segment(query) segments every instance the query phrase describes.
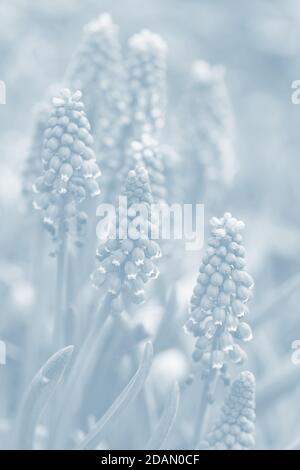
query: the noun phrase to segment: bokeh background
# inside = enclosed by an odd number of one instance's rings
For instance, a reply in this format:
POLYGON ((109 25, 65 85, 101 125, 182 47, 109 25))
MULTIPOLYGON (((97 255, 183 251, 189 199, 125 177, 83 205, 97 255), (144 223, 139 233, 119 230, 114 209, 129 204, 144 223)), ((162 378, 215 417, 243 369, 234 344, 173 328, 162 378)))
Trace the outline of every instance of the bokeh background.
MULTIPOLYGON (((247 3, 236 0, 40 0, 0 0, 0 77, 7 85, 7 104, 0 107, 0 208, 1 216, 0 245, 0 334, 8 343, 8 362, 13 360, 16 367, 24 367, 18 351, 22 340, 22 328, 38 294, 31 280, 28 264, 31 255, 28 251, 31 234, 26 217, 22 195, 22 168, 27 155, 33 128, 33 107, 44 98, 48 86, 61 81, 70 57, 80 41, 83 25, 102 12, 109 12, 119 27, 124 44, 129 36, 145 27, 162 35, 168 44, 168 105, 167 134, 173 136, 172 120, 186 87, 189 68, 192 61, 198 59, 226 66, 226 78, 236 118, 239 173, 221 206, 246 222, 245 244, 249 269, 255 279, 255 297, 251 304, 251 318, 257 327, 249 366, 257 375, 259 397, 257 446, 265 448, 283 448, 300 435, 300 368, 291 363, 291 342, 300 338, 299 281, 300 260, 299 217, 300 188, 299 183, 299 137, 300 107, 291 103, 292 81, 300 78, 300 6, 298 0, 253 0, 247 3)), ((190 368, 188 356, 181 353, 170 337, 156 368, 174 369, 175 376, 190 368)), ((189 269, 177 287, 181 311, 191 293, 201 255, 188 259, 189 269)), ((3 413, 2 424, 8 416, 7 407, 0 406, 3 413)), ((18 381, 11 388, 18 401, 18 381)), ((188 434, 188 417, 183 426, 188 434)), ((6 399, 2 390, 0 400, 6 399)), ((16 406, 12 399, 10 407, 16 406)))

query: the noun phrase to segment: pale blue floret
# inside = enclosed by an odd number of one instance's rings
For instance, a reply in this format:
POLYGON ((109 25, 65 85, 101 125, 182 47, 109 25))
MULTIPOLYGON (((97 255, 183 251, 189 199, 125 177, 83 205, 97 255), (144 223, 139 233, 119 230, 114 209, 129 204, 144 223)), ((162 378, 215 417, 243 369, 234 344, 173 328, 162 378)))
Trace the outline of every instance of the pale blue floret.
POLYGON ((123 194, 127 197, 128 212, 125 217, 127 225, 126 239, 108 239, 105 243, 100 245, 97 251, 96 256, 99 262, 99 265, 92 275, 92 281, 95 286, 104 290, 113 296, 112 308, 117 311, 121 311, 127 303, 142 303, 145 299, 145 290, 144 285, 151 279, 158 277, 159 272, 154 260, 161 256, 159 245, 154 241, 150 239, 148 235, 151 223, 150 216, 150 206, 152 199, 148 175, 146 170, 142 167, 137 167, 128 173, 123 194), (143 206, 149 216, 141 220, 134 207, 137 203, 143 206), (137 234, 136 229, 137 224, 145 226, 144 236, 136 237, 137 234))
POLYGON ((166 200, 166 190, 165 171, 163 157, 159 143, 155 138, 148 134, 143 134, 139 140, 135 140, 131 142, 126 151, 126 169, 131 168, 137 165, 145 167, 148 173, 151 187, 151 191, 154 202, 161 202, 166 200))
POLYGON ((229 212, 219 219, 214 216, 210 221, 211 236, 208 240, 208 247, 202 259, 196 285, 191 299, 190 318, 186 324, 186 329, 197 338, 193 358, 196 362, 200 361, 201 370, 205 376, 213 370, 219 370, 225 381, 229 380, 228 369, 229 364, 242 364, 247 356, 240 343, 252 340, 252 332, 250 327, 244 319, 248 313, 247 303, 251 298, 254 281, 246 269, 245 254, 241 232, 244 228, 244 223, 234 218, 229 212))
POLYGON ((90 133, 90 125, 85 113, 84 106, 81 100, 81 92, 72 93, 67 89, 63 89, 59 97, 53 98, 53 107, 49 117, 44 135, 42 155, 43 169, 42 173, 36 180, 33 186, 34 196, 34 207, 42 212, 43 222, 53 235, 57 236, 58 226, 62 222, 66 230, 70 230, 71 225, 75 225, 77 230, 86 223, 86 216, 79 208, 80 204, 88 197, 97 197, 100 193, 98 179, 100 172, 93 148, 93 139, 90 133))
POLYGON ((252 450, 255 444, 255 377, 250 371, 244 371, 239 376, 232 384, 228 395, 222 408, 220 416, 213 426, 212 431, 208 433, 204 446, 209 450, 252 450))
POLYGON ((104 13, 85 26, 82 42, 73 57, 67 71, 66 80, 71 89, 82 91, 87 114, 94 132, 99 133, 99 140, 104 140, 98 144, 108 147, 113 146, 113 140, 118 137, 113 134, 120 132, 119 127, 127 123, 127 95, 125 91, 125 73, 119 36, 119 29, 109 14, 104 13))
POLYGON ((133 138, 139 139, 142 133, 156 134, 162 129, 165 123, 166 93, 166 66, 167 46, 163 39, 158 35, 147 30, 142 30, 141 32, 134 35, 128 41, 127 69, 130 98, 133 133, 132 131, 133 138))
POLYGON ((206 62, 197 60, 192 64, 188 89, 184 97, 182 107, 182 114, 180 119, 181 151, 184 157, 183 170, 186 175, 186 198, 192 201, 196 198, 215 198, 217 193, 232 184, 237 168, 235 149, 235 128, 234 117, 225 79, 225 69, 220 66, 212 66, 206 62))

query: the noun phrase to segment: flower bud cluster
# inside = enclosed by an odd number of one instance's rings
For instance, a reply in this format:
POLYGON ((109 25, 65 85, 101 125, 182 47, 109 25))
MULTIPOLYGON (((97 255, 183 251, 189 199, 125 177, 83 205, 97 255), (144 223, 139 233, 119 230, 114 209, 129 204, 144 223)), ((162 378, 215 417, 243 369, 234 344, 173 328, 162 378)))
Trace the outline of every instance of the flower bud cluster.
POLYGON ((212 185, 215 191, 231 184, 237 169, 234 144, 235 138, 235 124, 231 105, 225 80, 225 70, 219 66, 214 66, 202 61, 195 61, 192 66, 190 82, 184 101, 181 124, 184 137, 182 144, 182 152, 185 156, 185 172, 189 175, 187 193, 196 192, 199 196, 199 187, 207 196, 207 191, 212 192, 212 185), (191 185, 191 178, 194 174, 194 178, 191 185))
POLYGON ((145 167, 148 172, 152 195, 155 203, 165 201, 166 197, 166 193, 164 169, 164 164, 159 144, 157 140, 148 134, 143 134, 140 139, 132 141, 126 151, 127 168, 134 168, 136 165, 145 167))
POLYGON ((255 432, 255 378, 252 373, 248 371, 244 371, 239 375, 238 379, 232 383, 229 394, 222 409, 220 417, 216 422, 212 430, 208 435, 206 445, 208 450, 249 450, 253 449, 255 442, 254 434, 255 432))
POLYGON ((83 40, 73 58, 67 72, 67 82, 71 89, 78 89, 82 91, 87 114, 94 134, 103 146, 110 148, 114 145, 122 126, 128 123, 128 96, 125 90, 125 70, 119 38, 118 26, 114 24, 109 14, 104 13, 85 26, 83 40))
POLYGON ((127 68, 128 72, 128 84, 130 93, 131 101, 133 133, 133 138, 138 138, 143 132, 155 134, 164 126, 165 118, 166 94, 166 66, 167 46, 163 39, 158 35, 146 30, 142 30, 141 32, 134 35, 129 39, 128 46, 127 68))
POLYGON ((151 279, 157 278, 160 274, 154 260, 161 256, 159 245, 148 237, 149 232, 150 218, 142 215, 142 208, 150 217, 150 206, 152 199, 147 171, 142 167, 137 167, 128 173, 124 193, 127 198, 128 209, 126 216, 126 233, 122 238, 109 239, 98 247, 96 256, 100 264, 92 276, 92 280, 95 287, 100 288, 114 297, 112 304, 113 310, 117 312, 122 310, 127 303, 142 303, 145 299, 145 284, 151 279))
POLYGON ((79 233, 86 222, 86 215, 80 211, 78 207, 88 196, 93 197, 100 195, 100 189, 97 181, 100 173, 92 147, 93 139, 90 133, 90 125, 85 113, 83 104, 81 100, 81 92, 72 93, 67 89, 62 89, 59 97, 53 98, 53 109, 50 115, 44 135, 42 155, 43 173, 36 180, 33 187, 35 193, 34 202, 34 208, 42 211, 43 221, 52 234, 56 236, 60 220, 64 222, 66 231, 70 229, 71 225, 79 227, 79 233))
POLYGON ((245 319, 248 313, 247 304, 252 295, 253 279, 246 269, 245 254, 241 232, 244 228, 244 223, 235 218, 229 213, 225 213, 222 218, 213 217, 210 221, 211 231, 211 236, 208 241, 208 247, 204 255, 200 266, 198 279, 191 300, 190 317, 185 326, 197 339, 193 355, 193 359, 200 362, 203 375, 207 376, 213 371, 220 371, 221 375, 225 381, 229 381, 228 364, 242 364, 246 358, 246 354, 240 343, 251 341, 252 337, 252 331, 245 319))

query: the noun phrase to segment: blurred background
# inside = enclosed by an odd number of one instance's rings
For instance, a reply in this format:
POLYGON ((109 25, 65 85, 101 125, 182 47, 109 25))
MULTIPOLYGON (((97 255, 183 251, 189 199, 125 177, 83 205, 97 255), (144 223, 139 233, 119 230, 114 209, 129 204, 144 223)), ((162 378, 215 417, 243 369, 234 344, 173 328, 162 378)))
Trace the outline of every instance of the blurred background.
MULTIPOLYGON (((83 26, 100 13, 108 11, 119 26, 123 44, 134 33, 145 27, 163 36, 169 46, 168 65, 168 101, 167 134, 172 137, 172 121, 186 87, 190 64, 196 59, 226 66, 226 79, 236 118, 237 134, 237 151, 239 171, 221 207, 246 222, 245 241, 249 270, 255 279, 255 297, 251 304, 251 320, 258 323, 249 369, 253 363, 258 379, 258 390, 263 404, 267 393, 280 383, 286 383, 271 402, 272 412, 258 410, 258 447, 281 448, 300 435, 299 419, 300 367, 291 364, 291 342, 300 338, 299 281, 300 272, 299 157, 300 140, 299 135, 300 107, 291 103, 292 82, 300 78, 300 6, 298 0, 253 0, 247 3, 236 0, 76 0, 0 0, 0 77, 7 85, 7 104, 0 106, 0 208, 1 216, 0 247, 0 340, 3 331, 9 339, 9 355, 16 359, 23 331, 7 319, 8 313, 18 318, 29 311, 38 294, 31 283, 28 268, 28 227, 22 195, 22 168, 27 155, 33 128, 32 110, 44 97, 48 87, 61 81, 70 57, 80 41, 83 26)), ((178 288, 179 301, 183 306, 190 296, 201 257, 200 253, 188 260, 190 268, 178 288)), ((170 341, 165 353, 169 351, 178 368, 189 359, 176 356, 170 341)))

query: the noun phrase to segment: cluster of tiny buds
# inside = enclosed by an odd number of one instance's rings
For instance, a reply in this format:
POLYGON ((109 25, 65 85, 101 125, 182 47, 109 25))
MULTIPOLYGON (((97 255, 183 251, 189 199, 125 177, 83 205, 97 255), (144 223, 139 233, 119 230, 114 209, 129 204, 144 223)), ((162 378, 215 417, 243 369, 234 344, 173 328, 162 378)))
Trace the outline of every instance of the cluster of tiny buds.
MULTIPOLYGON (((114 67, 114 60, 119 58, 118 28, 113 22, 109 14, 102 14, 97 19, 86 25, 84 29, 85 37, 71 63, 67 75, 72 87, 80 88, 84 93, 86 99, 95 96, 95 91, 97 94, 97 89, 107 89, 110 85, 107 75, 107 71, 114 67), (92 89, 87 89, 87 87, 92 87, 92 89)), ((95 106, 95 102, 88 104, 95 106)))
POLYGON ((96 255, 99 265, 92 275, 92 281, 95 287, 102 288, 108 293, 114 297, 112 303, 113 311, 118 312, 122 310, 127 303, 142 303, 145 299, 145 292, 144 285, 151 279, 157 278, 159 274, 158 268, 153 260, 161 256, 161 252, 158 244, 154 241, 146 237, 136 238, 135 233, 137 213, 134 209, 134 204, 144 204, 148 206, 152 201, 149 182, 146 170, 140 166, 135 169, 129 172, 125 187, 124 193, 127 197, 128 203, 127 223, 128 230, 126 238, 120 239, 109 239, 104 243, 99 246, 96 255))
POLYGON ((203 256, 196 285, 191 300, 190 317, 185 326, 186 330, 194 335, 197 339, 193 355, 193 359, 201 364, 203 375, 207 376, 213 370, 219 370, 225 383, 229 383, 228 362, 242 364, 246 358, 246 354, 238 342, 246 342, 252 340, 252 332, 250 326, 243 319, 248 312, 247 303, 252 295, 251 290, 254 284, 252 277, 246 270, 245 251, 242 242, 242 236, 240 232, 244 229, 244 223, 235 218, 229 213, 225 213, 222 218, 212 218, 210 222, 211 230, 211 236, 208 241, 209 246, 203 256))
MULTIPOLYGON (((92 25, 88 30, 93 32, 94 42, 94 48, 90 51, 91 59, 96 65, 97 80, 99 89, 102 93, 98 96, 99 104, 95 118, 95 137, 97 140, 97 149, 99 149, 99 157, 107 171, 112 170, 114 175, 104 175, 109 178, 115 175, 114 171, 120 166, 121 153, 120 149, 124 130, 130 123, 129 96, 126 84, 126 75, 124 62, 118 32, 118 26, 114 24, 110 15, 106 14, 101 14, 94 26, 92 25)), ((94 102, 91 106, 95 107, 94 102)))
MULTIPOLYGON (((100 15, 96 20, 86 25, 85 29, 86 39, 81 46, 79 53, 81 60, 75 65, 75 71, 77 66, 77 70, 72 79, 76 82, 76 75, 83 86, 96 86, 96 93, 98 88, 104 92, 109 90, 111 94, 115 93, 117 100, 122 102, 124 107, 126 102, 124 100, 127 96, 120 96, 119 89, 111 90, 112 85, 117 86, 116 80, 123 78, 121 76, 122 60, 121 47, 119 42, 118 33, 119 28, 113 21, 109 14, 105 13, 100 15), (89 83, 94 80, 96 83, 89 83), (91 69, 91 64, 95 68, 91 69), (87 62, 84 65, 83 61, 87 62)), ((92 97, 92 90, 85 90, 85 93, 89 93, 92 97)), ((95 102, 90 104, 95 108, 95 102)))
POLYGON ((129 47, 141 53, 147 53, 150 55, 155 53, 161 55, 165 57, 167 53, 168 49, 166 42, 162 39, 160 35, 154 33, 146 29, 145 29, 135 34, 129 39, 129 47))
POLYGON ((210 198, 217 196, 223 186, 230 185, 237 171, 237 167, 235 147, 235 127, 234 116, 225 80, 225 69, 221 66, 213 66, 204 61, 195 61, 191 68, 191 79, 189 85, 189 90, 186 95, 183 126, 186 130, 183 146, 190 156, 190 165, 194 166, 196 164, 201 166, 202 188, 207 189, 210 198), (196 116, 194 120, 187 119, 191 113, 196 116), (214 183, 212 188, 210 183, 214 183))
POLYGON ((119 36, 119 29, 108 13, 103 13, 84 28, 84 38, 69 67, 68 74, 68 80, 73 88, 78 88, 83 90, 87 114, 91 124, 95 141, 95 148, 104 171, 104 184, 109 185, 115 173, 120 166, 121 154, 121 141, 125 127, 130 124, 129 95, 127 88, 125 68, 119 36))
POLYGON ((140 161, 135 167, 135 169, 129 171, 126 179, 125 186, 123 193, 126 195, 129 206, 130 205, 138 203, 151 204, 153 200, 152 195, 152 187, 150 187, 149 175, 147 171, 144 166, 140 165, 140 161))
POLYGON ((206 83, 211 81, 224 80, 226 71, 223 66, 217 65, 213 66, 204 61, 198 60, 193 62, 191 71, 193 80, 196 82, 206 83))
POLYGON ((87 24, 84 28, 84 32, 89 34, 96 33, 102 33, 104 32, 109 35, 118 32, 118 27, 117 25, 113 23, 112 19, 109 13, 102 13, 94 20, 87 24))
POLYGON ((199 146, 204 136, 209 137, 211 148, 210 157, 206 163, 207 178, 217 181, 222 181, 226 184, 230 184, 237 170, 235 151, 234 147, 235 133, 235 128, 234 117, 225 80, 226 71, 224 67, 219 65, 211 65, 203 61, 194 61, 192 68, 192 74, 193 86, 200 92, 198 96, 198 105, 201 110, 202 103, 206 103, 206 125, 200 124, 200 129, 204 134, 199 133, 199 146), (210 132, 210 128, 215 130, 210 132))
POLYGON ((33 188, 35 194, 34 203, 35 208, 43 211, 43 221, 52 233, 56 232, 59 220, 79 215, 77 205, 83 202, 89 194, 93 198, 101 193, 97 180, 101 173, 96 162, 95 154, 92 148, 93 139, 90 133, 90 125, 85 113, 79 90, 73 94, 67 89, 62 89, 59 97, 53 99, 53 106, 44 135, 42 156, 43 168, 43 174, 37 178, 33 188))
POLYGON ((127 153, 126 158, 130 167, 138 165, 144 166, 147 170, 154 202, 164 201, 166 198, 165 177, 164 172, 164 165, 159 145, 157 140, 148 134, 144 133, 139 140, 132 141, 126 153, 127 153))
POLYGON ((221 415, 215 424, 211 432, 208 433, 206 440, 202 445, 208 450, 249 450, 253 449, 255 442, 254 435, 255 427, 254 423, 255 419, 255 379, 252 373, 248 371, 244 371, 239 376, 232 384, 227 398, 221 412, 221 415))
POLYGON ((138 131, 152 132, 156 132, 164 126, 166 93, 165 88, 166 62, 167 46, 163 39, 158 35, 146 30, 144 30, 130 37, 128 44, 129 48, 128 61, 128 69, 129 87, 132 95, 133 115, 133 119, 138 131))

